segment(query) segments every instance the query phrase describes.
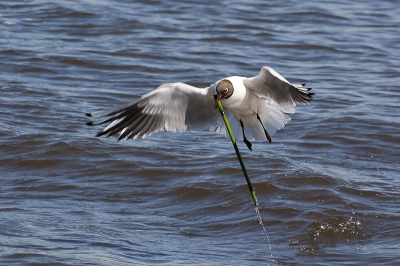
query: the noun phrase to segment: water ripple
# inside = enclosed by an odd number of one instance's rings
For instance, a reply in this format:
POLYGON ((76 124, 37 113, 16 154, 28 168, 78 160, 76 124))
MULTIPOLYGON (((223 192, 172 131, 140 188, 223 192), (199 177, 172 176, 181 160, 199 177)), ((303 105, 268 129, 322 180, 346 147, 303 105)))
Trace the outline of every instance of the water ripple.
POLYGON ((104 1, 71 2, 13 1, 0 3, 0 92, 0 114, 2 125, 0 132, 1 208, 0 234, 2 253, 0 264, 126 265, 139 264, 188 264, 249 265, 270 263, 270 252, 264 241, 247 186, 229 139, 211 132, 175 133, 161 132, 143 140, 118 142, 114 139, 95 138, 98 129, 86 127, 85 113, 131 101, 167 82, 182 81, 198 87, 205 87, 223 77, 234 75, 252 76, 258 73, 262 65, 270 65, 293 83, 307 83, 316 93, 313 104, 298 107, 289 124, 274 136, 272 144, 254 143, 254 152, 248 151, 242 141, 238 144, 260 203, 260 213, 271 242, 273 258, 278 264, 299 265, 369 264, 398 265, 399 197, 399 120, 398 116, 400 23, 396 3, 392 1, 370 2, 340 0, 336 2, 221 1, 217 3, 206 1, 104 1))

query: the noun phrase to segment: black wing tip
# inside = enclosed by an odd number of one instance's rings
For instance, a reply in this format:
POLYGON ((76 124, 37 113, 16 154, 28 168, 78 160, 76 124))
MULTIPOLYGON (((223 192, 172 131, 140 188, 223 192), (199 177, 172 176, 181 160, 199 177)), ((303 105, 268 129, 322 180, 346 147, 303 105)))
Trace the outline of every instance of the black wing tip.
MULTIPOLYGON (((294 93, 299 95, 297 96, 300 96, 300 103, 302 102, 304 105, 307 102, 311 102, 312 100, 313 95, 315 95, 316 94, 309 91, 312 89, 311 87, 307 88, 304 87, 305 84, 300 84, 304 86, 300 88, 296 88, 295 92, 296 91, 298 92, 294 93)), ((293 94, 292 97, 294 96, 293 94)))
POLYGON ((314 93, 308 92, 306 94, 305 92, 305 97, 306 95, 305 100, 308 102, 312 102, 313 101, 313 97, 314 93))
POLYGON ((105 134, 105 132, 103 131, 101 131, 97 133, 96 136, 97 137, 99 137, 105 134))
MULTIPOLYGON (((122 108, 116 109, 116 111, 111 111, 107 113, 101 113, 98 115, 99 112, 89 113, 84 114, 89 117, 94 117, 94 121, 91 121, 85 124, 91 126, 95 126, 105 124, 117 119, 122 119, 119 121, 114 125, 110 126, 111 124, 96 134, 95 137, 99 137, 104 136, 108 138, 116 134, 131 123, 132 123, 131 119, 137 120, 139 116, 145 115, 142 113, 144 106, 139 107, 138 102, 132 105, 122 108)), ((124 138, 129 138, 131 131, 126 131, 126 134, 120 134, 117 139, 119 141, 124 138)))

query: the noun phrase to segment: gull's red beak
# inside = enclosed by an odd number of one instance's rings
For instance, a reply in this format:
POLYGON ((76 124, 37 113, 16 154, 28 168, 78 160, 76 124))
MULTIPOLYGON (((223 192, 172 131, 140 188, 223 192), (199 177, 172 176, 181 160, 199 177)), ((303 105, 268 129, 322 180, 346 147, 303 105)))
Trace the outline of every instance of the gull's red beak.
POLYGON ((217 109, 218 101, 222 101, 225 97, 225 95, 224 95, 220 98, 218 98, 218 95, 214 95, 215 101, 214 109, 217 109))
POLYGON ((214 109, 217 109, 218 101, 219 101, 221 100, 216 100, 215 102, 214 109))

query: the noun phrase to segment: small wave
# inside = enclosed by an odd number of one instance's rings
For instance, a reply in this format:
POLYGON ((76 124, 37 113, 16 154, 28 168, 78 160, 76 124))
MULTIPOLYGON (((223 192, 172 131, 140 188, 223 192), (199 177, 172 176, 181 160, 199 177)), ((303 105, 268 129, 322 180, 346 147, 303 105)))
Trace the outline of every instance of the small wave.
POLYGON ((15 50, 11 49, 12 50, 6 50, 0 51, 0 54, 9 55, 21 55, 21 53, 15 50))
POLYGON ((56 74, 57 72, 46 68, 38 67, 26 66, 22 66, 24 67, 18 67, 16 70, 17 73, 47 73, 56 74))
POLYGON ((216 42, 233 43, 239 43, 246 42, 243 40, 238 38, 232 37, 217 37, 215 38, 202 38, 201 41, 210 42, 216 42))

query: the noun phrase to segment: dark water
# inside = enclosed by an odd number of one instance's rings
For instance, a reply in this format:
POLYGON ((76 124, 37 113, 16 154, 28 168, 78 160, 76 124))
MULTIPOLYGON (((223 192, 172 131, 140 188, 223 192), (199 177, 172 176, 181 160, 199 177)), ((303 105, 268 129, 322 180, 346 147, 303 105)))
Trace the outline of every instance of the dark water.
POLYGON ((0 1, 0 265, 132 265, 136 264, 233 265, 400 265, 400 19, 399 1, 323 1, 306 3, 300 1, 176 1, 50 1, 0 1), (230 75, 254 76, 263 65, 271 66, 292 82, 308 84, 316 94, 312 105, 298 108, 290 123, 273 137, 273 144, 254 143, 252 154, 241 141, 239 147, 261 205, 260 209, 272 248, 272 259, 256 216, 247 186, 229 139, 211 132, 181 133, 158 133, 144 140, 126 141, 93 137, 100 128, 89 128, 84 113, 130 101, 164 83, 179 81, 203 87, 230 75))

